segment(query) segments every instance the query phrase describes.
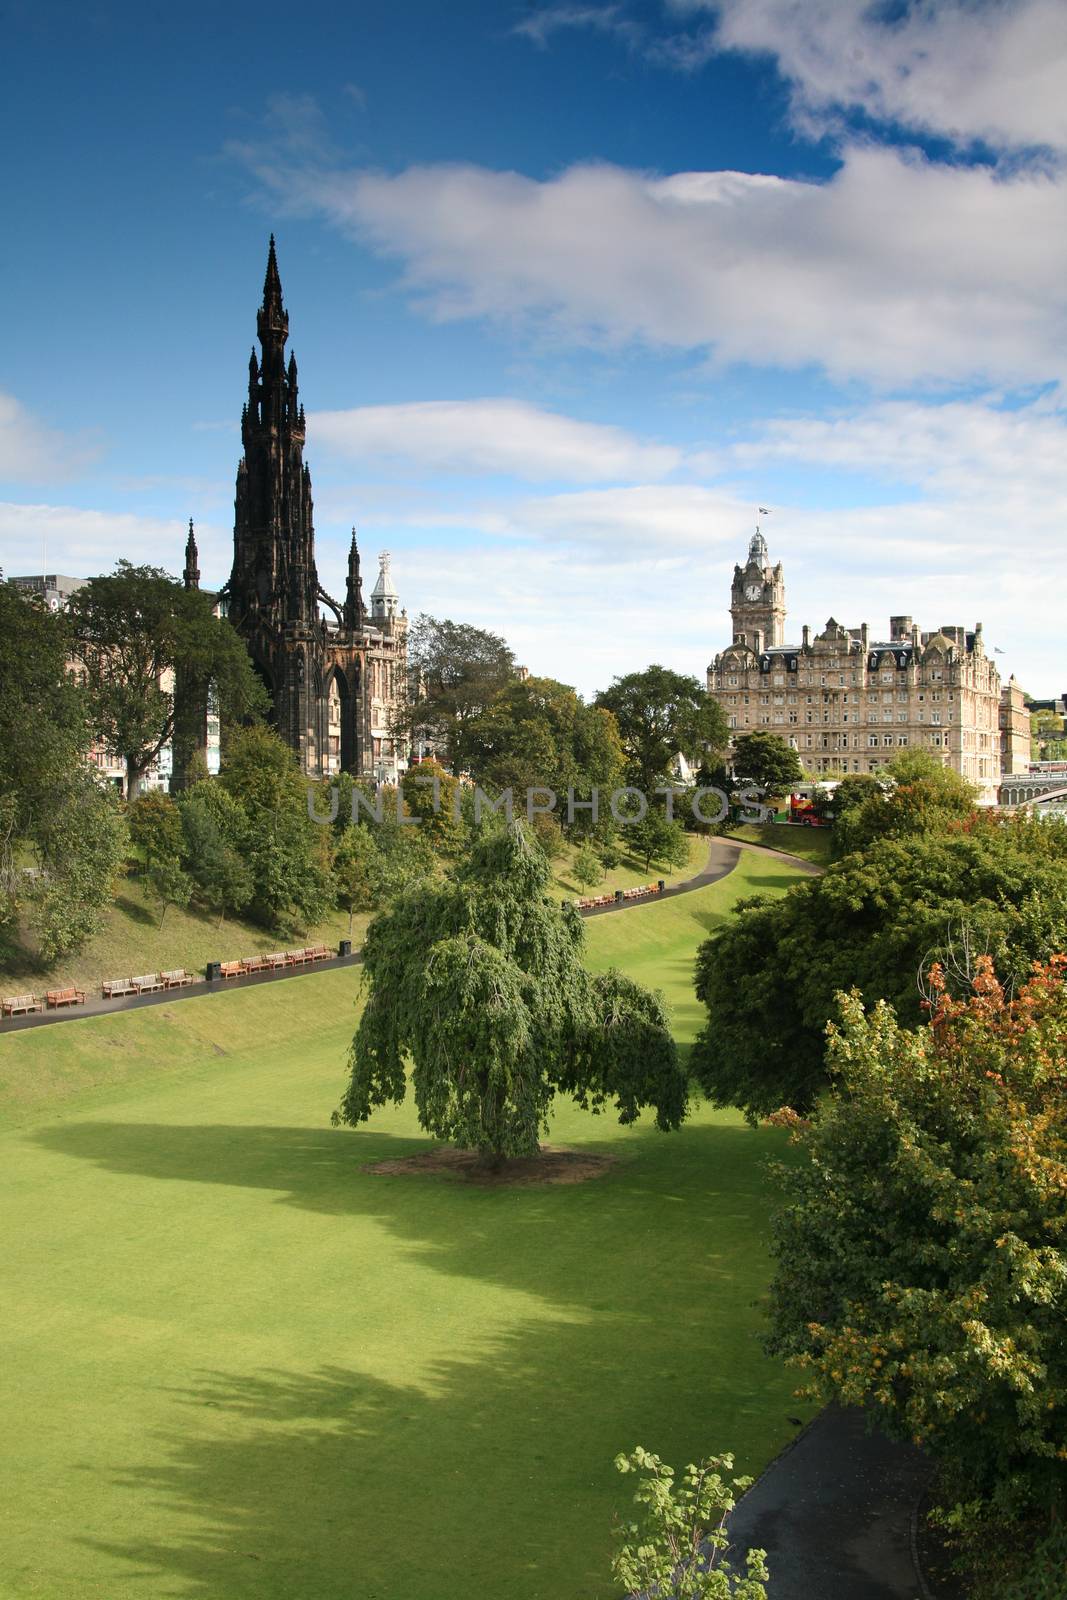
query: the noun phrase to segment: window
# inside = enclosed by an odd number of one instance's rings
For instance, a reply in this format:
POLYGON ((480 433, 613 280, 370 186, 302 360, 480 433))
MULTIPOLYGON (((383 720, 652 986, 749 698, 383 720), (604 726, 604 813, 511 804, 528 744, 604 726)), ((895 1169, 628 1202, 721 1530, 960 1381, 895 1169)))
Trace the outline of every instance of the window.
POLYGON ((739 681, 737 674, 731 674, 728 679, 729 686, 737 686, 739 681))
POLYGON ((894 739, 892 734, 887 734, 883 736, 883 746, 888 748, 893 747, 894 739))
POLYGON ((785 675, 782 673, 776 673, 773 677, 773 682, 775 686, 784 686, 785 682, 785 675))
POLYGON ((898 735, 897 743, 899 747, 907 747, 909 742, 907 734, 898 735))
POLYGON ((868 737, 868 748, 876 748, 878 745, 878 736, 874 734, 870 734, 868 737))

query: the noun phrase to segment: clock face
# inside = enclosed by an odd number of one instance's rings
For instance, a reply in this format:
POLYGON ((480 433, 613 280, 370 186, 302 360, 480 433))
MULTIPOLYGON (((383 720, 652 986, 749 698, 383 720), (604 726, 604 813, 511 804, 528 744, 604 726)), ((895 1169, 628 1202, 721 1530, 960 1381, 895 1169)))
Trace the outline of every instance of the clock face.
POLYGON ((755 583, 751 583, 745 587, 745 598, 753 602, 761 597, 762 591, 761 585, 755 583))

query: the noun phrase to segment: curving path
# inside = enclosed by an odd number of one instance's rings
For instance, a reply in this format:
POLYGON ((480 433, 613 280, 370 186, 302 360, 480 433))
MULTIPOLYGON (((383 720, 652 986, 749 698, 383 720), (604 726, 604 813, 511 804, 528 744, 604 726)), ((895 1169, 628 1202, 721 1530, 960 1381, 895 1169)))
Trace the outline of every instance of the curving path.
POLYGON ((729 1523, 733 1562, 741 1566, 747 1548, 765 1548, 771 1577, 767 1588, 768 1600, 926 1600, 930 1595, 919 1568, 915 1544, 916 1507, 934 1471, 930 1460, 917 1449, 868 1431, 862 1411, 829 1406, 772 1463, 738 1503, 729 1523))
MULTIPOLYGON (((81 1006, 5 1019, 0 1022, 0 1036, 30 1028, 54 1025, 100 1015, 111 1015, 155 1005, 178 1003, 186 999, 218 994, 261 984, 290 981, 316 971, 330 970, 361 964, 362 952, 356 951, 349 956, 333 958, 307 966, 253 974, 217 982, 200 981, 180 989, 114 999, 90 998, 81 1006)), ((724 838, 713 838, 710 842, 707 862, 700 874, 669 887, 653 898, 629 900, 583 910, 581 914, 586 918, 615 913, 657 903, 666 898, 696 891, 722 880, 733 871, 743 850, 784 859, 804 872, 815 873, 822 869, 800 859, 758 844, 724 838)))

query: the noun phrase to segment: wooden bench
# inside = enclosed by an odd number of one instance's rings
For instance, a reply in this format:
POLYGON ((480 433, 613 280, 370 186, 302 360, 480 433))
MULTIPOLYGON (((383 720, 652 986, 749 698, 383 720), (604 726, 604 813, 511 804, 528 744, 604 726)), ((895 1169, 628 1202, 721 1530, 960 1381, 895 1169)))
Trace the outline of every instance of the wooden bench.
POLYGON ((162 991, 165 986, 159 973, 148 973, 132 977, 130 981, 137 993, 148 993, 162 991))
POLYGON ((295 966, 304 964, 311 959, 303 948, 302 948, 297 950, 292 950, 285 952, 286 965, 295 966))
POLYGON ((283 968, 287 963, 287 954, 284 952, 275 952, 265 955, 262 959, 264 968, 273 970, 274 969, 283 968))
POLYGON ((173 969, 175 970, 161 972, 160 976, 165 989, 187 986, 195 982, 195 978, 184 969, 173 969))
POLYGON ((224 962, 220 964, 220 974, 223 979, 235 978, 241 975, 242 969, 242 963, 239 961, 224 962))
POLYGON ((0 1014, 12 1016, 45 1010, 45 1003, 41 998, 31 994, 25 994, 4 998, 0 1003, 0 1014))
POLYGON ((85 1000, 85 992, 70 986, 70 988, 48 991, 46 996, 48 1008, 56 1008, 66 1005, 83 1004, 85 1000))
POLYGON ((101 991, 104 998, 116 998, 136 994, 137 990, 134 980, 127 978, 104 981, 101 986, 101 991))
POLYGON ((240 968, 242 972, 247 974, 259 972, 264 969, 264 958, 260 956, 243 958, 240 963, 240 968))
POLYGON ((320 944, 312 947, 305 947, 304 954, 306 960, 313 962, 313 961, 330 959, 331 953, 329 949, 324 945, 320 944))

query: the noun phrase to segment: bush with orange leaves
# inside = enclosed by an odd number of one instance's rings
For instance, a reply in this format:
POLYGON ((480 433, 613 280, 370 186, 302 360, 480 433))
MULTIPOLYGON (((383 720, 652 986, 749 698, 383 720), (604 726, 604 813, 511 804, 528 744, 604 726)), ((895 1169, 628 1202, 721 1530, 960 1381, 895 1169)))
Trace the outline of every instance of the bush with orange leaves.
POLYGON ((983 1529, 1058 1527, 1067 1505, 1067 957, 1057 956, 1034 971, 1012 998, 1005 995, 988 957, 981 958, 968 998, 953 999, 936 967, 930 976, 927 1022, 909 1032, 885 1002, 866 1012, 858 995, 839 996, 842 1022, 829 1031, 833 1089, 796 1139, 809 1158, 781 1174, 787 1201, 776 1222, 772 1349, 805 1370, 813 1396, 864 1407, 888 1433, 923 1444, 938 1462, 942 1518, 972 1550, 983 1529))

